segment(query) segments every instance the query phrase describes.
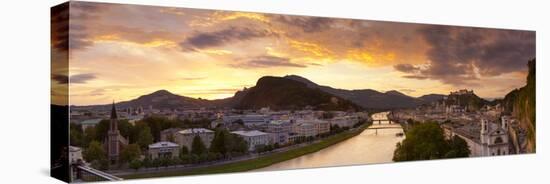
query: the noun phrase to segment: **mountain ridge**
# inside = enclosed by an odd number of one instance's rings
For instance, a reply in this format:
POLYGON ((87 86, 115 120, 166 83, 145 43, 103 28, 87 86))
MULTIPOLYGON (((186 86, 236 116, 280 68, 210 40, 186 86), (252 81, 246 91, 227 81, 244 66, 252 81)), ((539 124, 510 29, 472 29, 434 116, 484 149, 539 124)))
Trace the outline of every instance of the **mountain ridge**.
POLYGON ((442 99, 446 95, 433 96, 430 98, 417 98, 406 95, 396 90, 392 90, 384 92, 380 92, 372 89, 356 89, 352 90, 342 89, 335 88, 328 86, 319 85, 313 82, 306 78, 296 75, 286 75, 285 78, 291 79, 305 83, 308 87, 321 89, 321 90, 332 94, 351 101, 365 108, 374 109, 408 108, 412 108, 420 105, 430 103, 442 99))
MULTIPOLYGON (((340 99, 340 101, 348 101, 359 106, 360 108, 373 109, 410 108, 442 99, 446 95, 434 94, 429 94, 417 98, 409 96, 396 90, 392 90, 384 92, 380 92, 372 89, 355 89, 351 90, 335 88, 328 86, 320 85, 306 78, 296 75, 287 75, 282 77, 270 76, 265 76, 258 79, 255 87, 247 88, 235 92, 234 96, 222 99, 209 100, 205 99, 195 98, 175 94, 165 89, 158 90, 151 93, 140 96, 134 99, 115 103, 119 108, 140 107, 147 108, 152 105, 154 108, 167 109, 211 107, 226 107, 230 108, 237 107, 247 107, 242 102, 243 98, 247 97, 252 90, 256 87, 267 88, 276 87, 278 86, 265 86, 271 82, 265 80, 278 79, 280 83, 273 83, 273 85, 289 84, 289 86, 296 87, 301 84, 310 89, 318 89, 322 92, 332 95, 340 99)), ((111 104, 98 105, 78 106, 79 107, 106 108, 111 104)), ((320 92, 314 92, 304 89, 299 89, 309 94, 317 94, 320 92)), ((278 96, 268 96, 273 98, 278 96)))

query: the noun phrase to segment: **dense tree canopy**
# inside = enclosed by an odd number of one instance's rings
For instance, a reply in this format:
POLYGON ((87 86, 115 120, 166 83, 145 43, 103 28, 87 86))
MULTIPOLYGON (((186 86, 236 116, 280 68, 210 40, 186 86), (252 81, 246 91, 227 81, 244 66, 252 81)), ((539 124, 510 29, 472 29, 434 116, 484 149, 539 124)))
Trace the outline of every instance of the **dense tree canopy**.
POLYGON ((227 129, 219 128, 215 130, 215 135, 210 145, 210 147, 209 151, 213 153, 219 153, 224 156, 228 156, 231 153, 245 153, 248 149, 248 145, 245 140, 238 136, 234 134, 231 134, 227 129))
POLYGON ((191 153, 196 155, 200 155, 206 153, 207 151, 207 149, 199 135, 195 136, 192 142, 192 146, 191 153))
POLYGON ((150 130, 148 126, 144 126, 140 131, 140 132, 138 135, 137 143, 140 147, 141 149, 146 150, 148 146, 149 145, 153 143, 153 137, 150 130))
POLYGON ((129 144, 122 149, 120 157, 122 162, 130 162, 134 160, 137 160, 141 154, 140 146, 136 144, 129 144))
POLYGON ((444 132, 436 122, 429 122, 425 123, 417 124, 406 133, 406 137, 402 142, 397 144, 393 159, 395 161, 424 160, 446 158, 467 157, 470 153, 469 147, 463 139, 457 136, 455 136, 449 140, 445 139, 444 132))
POLYGON ((92 161, 106 159, 106 153, 101 143, 96 141, 92 141, 89 145, 88 148, 84 151, 83 156, 86 161, 90 162, 92 161))

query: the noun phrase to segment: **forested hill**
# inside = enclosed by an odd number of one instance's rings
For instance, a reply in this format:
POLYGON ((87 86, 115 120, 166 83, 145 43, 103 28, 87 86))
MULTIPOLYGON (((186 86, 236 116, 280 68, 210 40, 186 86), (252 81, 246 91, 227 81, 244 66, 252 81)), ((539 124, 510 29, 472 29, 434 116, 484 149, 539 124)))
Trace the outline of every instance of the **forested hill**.
POLYGON ((236 105, 237 108, 248 109, 256 109, 264 107, 269 107, 273 109, 300 109, 309 106, 314 109, 319 110, 358 110, 362 108, 352 102, 317 89, 310 88, 304 83, 281 77, 266 76, 259 79, 254 87, 247 90, 236 105))

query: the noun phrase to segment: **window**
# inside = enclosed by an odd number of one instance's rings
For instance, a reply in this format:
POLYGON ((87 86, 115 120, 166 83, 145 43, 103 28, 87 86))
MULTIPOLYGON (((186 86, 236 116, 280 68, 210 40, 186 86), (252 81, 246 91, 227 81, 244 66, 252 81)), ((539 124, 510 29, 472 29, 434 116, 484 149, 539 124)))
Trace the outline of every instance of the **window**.
POLYGON ((496 144, 503 143, 503 141, 501 137, 497 137, 494 142, 496 144))

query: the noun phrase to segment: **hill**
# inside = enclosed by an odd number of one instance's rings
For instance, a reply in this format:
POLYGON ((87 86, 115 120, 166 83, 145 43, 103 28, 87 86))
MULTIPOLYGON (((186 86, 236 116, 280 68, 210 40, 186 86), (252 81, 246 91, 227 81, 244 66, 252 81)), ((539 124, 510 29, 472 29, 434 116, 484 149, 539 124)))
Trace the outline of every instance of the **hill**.
POLYGON ((447 95, 437 94, 427 94, 429 95, 425 95, 418 97, 418 98, 426 102, 435 102, 441 100, 443 100, 446 96, 447 95))
POLYGON ((236 107, 242 109, 258 109, 264 107, 269 107, 272 109, 300 109, 309 106, 314 109, 319 110, 357 110, 362 108, 349 101, 317 89, 308 87, 307 83, 297 81, 282 77, 277 77, 267 76, 259 79, 254 87, 248 89, 241 99, 237 103, 236 107))
POLYGON ((307 79, 300 76, 294 75, 288 75, 283 78, 291 79, 305 84, 310 88, 316 88, 320 90, 331 94, 351 101, 360 106, 364 108, 373 109, 380 109, 403 108, 413 108, 418 106, 424 104, 430 103, 436 100, 442 99, 444 95, 432 94, 427 96, 423 98, 417 98, 409 96, 395 90, 388 91, 384 93, 375 90, 369 89, 350 90, 331 88, 333 87, 319 85, 307 79))
MULTIPOLYGON (((181 109, 185 108, 218 107, 225 107, 229 105, 232 100, 231 98, 215 100, 198 99, 174 94, 166 90, 159 90, 152 93, 145 95, 143 95, 135 99, 116 103, 117 108, 123 109, 132 107, 133 108, 140 107, 147 108, 151 106, 157 109, 181 109)), ((103 105, 99 105, 85 106, 87 108, 95 108, 108 109, 110 106, 110 104, 103 105)))
POLYGON ((476 111, 482 108, 482 107, 490 102, 486 100, 481 98, 474 93, 473 92, 469 92, 467 93, 452 93, 448 95, 446 101, 445 99, 445 103, 448 105, 457 105, 465 107, 467 107, 468 111, 476 111))

